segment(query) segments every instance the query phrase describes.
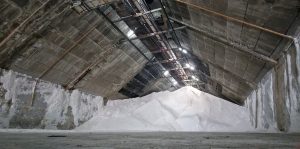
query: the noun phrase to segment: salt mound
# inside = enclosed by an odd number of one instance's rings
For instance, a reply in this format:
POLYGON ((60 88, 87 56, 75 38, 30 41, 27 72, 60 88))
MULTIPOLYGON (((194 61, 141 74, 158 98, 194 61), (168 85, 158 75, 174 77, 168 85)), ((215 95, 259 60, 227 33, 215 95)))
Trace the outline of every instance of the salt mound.
POLYGON ((253 131, 249 119, 249 115, 246 108, 234 104, 191 87, 184 87, 173 92, 166 91, 151 94, 143 97, 124 100, 109 101, 107 105, 100 110, 98 116, 94 117, 76 129, 79 131, 217 131, 222 132, 231 131, 253 131))

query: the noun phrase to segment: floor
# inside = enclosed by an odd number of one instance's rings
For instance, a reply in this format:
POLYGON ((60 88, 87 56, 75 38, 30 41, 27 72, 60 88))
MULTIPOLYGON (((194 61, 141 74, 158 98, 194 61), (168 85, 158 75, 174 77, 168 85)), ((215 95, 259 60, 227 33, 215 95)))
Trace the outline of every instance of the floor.
POLYGON ((218 133, 196 132, 154 132, 110 133, 89 133, 67 132, 19 132, 0 132, 0 149, 77 149, 86 148, 90 149, 113 148, 134 148, 138 149, 145 148, 168 148, 172 149, 193 148, 273 148, 300 148, 300 133, 286 134, 274 134, 270 133, 266 134, 252 133, 218 133))

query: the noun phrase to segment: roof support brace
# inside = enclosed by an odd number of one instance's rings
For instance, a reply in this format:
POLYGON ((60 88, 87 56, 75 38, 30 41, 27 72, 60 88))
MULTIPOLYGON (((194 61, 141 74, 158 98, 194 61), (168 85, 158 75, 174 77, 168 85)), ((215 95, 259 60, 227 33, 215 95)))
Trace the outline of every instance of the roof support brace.
MULTIPOLYGON (((218 69, 224 72, 225 73, 229 74, 231 76, 236 79, 240 82, 243 83, 253 89, 257 88, 256 87, 256 85, 255 84, 250 82, 239 76, 235 74, 234 74, 228 70, 227 70, 220 66, 207 61, 201 59, 202 61, 208 63, 208 64, 216 69, 218 69)), ((174 69, 169 69, 169 71, 176 70, 179 68, 172 68, 174 69)), ((183 69, 190 69, 186 67, 186 68, 183 69)), ((164 62, 167 63, 169 62, 164 62)))
POLYGON ((158 11, 162 10, 160 9, 162 8, 159 8, 155 9, 141 13, 136 13, 136 14, 123 17, 122 17, 119 19, 113 21, 111 22, 116 23, 122 21, 126 19, 138 17, 143 16, 143 15, 158 11))
POLYGON ((212 10, 210 10, 199 5, 195 5, 187 2, 185 1, 180 0, 176 0, 177 2, 185 4, 190 6, 201 10, 209 13, 223 18, 227 20, 231 20, 231 21, 246 25, 247 26, 264 31, 272 34, 275 35, 285 38, 293 40, 294 38, 291 36, 280 33, 273 30, 262 27, 248 22, 231 17, 220 13, 212 10))
POLYGON ((112 25, 114 29, 116 29, 121 35, 122 33, 123 38, 124 36, 125 38, 138 52, 149 61, 151 61, 150 58, 148 58, 135 44, 131 41, 132 40, 128 38, 115 24, 105 15, 107 14, 103 14, 105 13, 101 11, 99 7, 97 10, 96 8, 96 12, 102 15, 105 19, 107 21, 112 25))
POLYGON ((146 65, 153 65, 158 64, 161 63, 159 64, 167 63, 171 63, 179 61, 183 61, 186 59, 182 58, 176 58, 178 59, 167 60, 163 60, 155 62, 149 63, 146 65))
POLYGON ((203 30, 193 26, 184 22, 174 18, 169 18, 172 20, 180 24, 184 25, 193 30, 197 31, 205 36, 218 42, 235 48, 228 48, 230 49, 237 50, 245 53, 250 54, 255 57, 269 63, 273 65, 276 65, 277 63, 277 61, 271 58, 256 52, 250 49, 241 46, 231 42, 225 39, 220 38, 215 35, 213 35, 203 30))
POLYGON ((154 36, 165 33, 172 32, 176 31, 177 30, 185 29, 186 27, 187 26, 182 26, 180 27, 174 28, 174 30, 170 29, 171 30, 167 30, 156 32, 151 33, 138 36, 139 37, 130 38, 130 40, 142 39, 154 36))

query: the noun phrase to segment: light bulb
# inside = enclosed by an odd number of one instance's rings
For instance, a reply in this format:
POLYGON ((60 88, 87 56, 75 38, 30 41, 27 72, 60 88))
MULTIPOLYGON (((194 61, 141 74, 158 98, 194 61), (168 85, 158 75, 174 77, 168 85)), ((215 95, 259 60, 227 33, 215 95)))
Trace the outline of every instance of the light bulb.
POLYGON ((186 67, 189 68, 192 66, 190 64, 186 64, 186 67))
POLYGON ((169 74, 169 71, 165 71, 163 74, 166 76, 170 75, 169 74))
POLYGON ((177 85, 179 83, 177 81, 173 81, 173 85, 177 85))
POLYGON ((196 79, 196 77, 194 76, 191 77, 194 79, 196 79))
POLYGON ((128 33, 127 31, 127 36, 130 37, 134 34, 134 31, 130 30, 129 31, 128 33))

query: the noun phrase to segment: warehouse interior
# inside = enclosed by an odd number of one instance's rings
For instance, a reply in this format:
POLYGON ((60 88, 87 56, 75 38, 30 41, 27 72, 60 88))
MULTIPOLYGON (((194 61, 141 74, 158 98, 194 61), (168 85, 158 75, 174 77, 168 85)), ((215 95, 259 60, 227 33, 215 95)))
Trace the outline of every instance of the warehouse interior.
MULTIPOLYGON (((64 131, 74 129, 91 119, 100 108, 110 108, 109 104, 120 100, 124 102, 128 99, 142 100, 144 96, 151 97, 162 92, 182 92, 188 87, 192 87, 211 98, 211 95, 223 101, 229 102, 238 107, 244 107, 249 110, 251 122, 254 129, 274 130, 276 134, 267 136, 256 134, 260 138, 275 137, 273 146, 261 146, 265 147, 281 147, 274 142, 284 136, 278 134, 293 136, 285 136, 286 143, 293 146, 280 146, 284 147, 299 147, 300 129, 300 54, 299 38, 300 34, 300 0, 150 0, 3 0, 0 5, 0 126, 3 140, 11 140, 21 132, 15 130, 9 133, 4 130, 9 129, 22 129, 65 130, 58 133, 58 138, 67 137, 64 131), (72 104, 72 100, 76 97, 81 105, 72 104), (49 114, 49 109, 58 112, 57 117, 53 116, 53 112, 49 114), (85 114, 78 116, 74 111, 85 114), (81 102, 87 105, 84 109, 81 102)), ((198 136, 207 135, 218 140, 219 134, 211 134, 206 132, 198 136)), ((197 134, 182 134, 178 133, 180 137, 188 138, 197 134)), ((118 146, 128 148, 139 148, 129 143, 129 146, 118 146)), ((80 134, 72 134, 73 139, 77 140, 80 134)), ((136 138, 141 134, 127 134, 136 138)), ((154 141, 154 147, 163 143, 154 141)), ((158 135, 164 138, 168 135, 163 133, 158 135)), ((230 146, 226 147, 254 147, 252 146, 230 146)), ((123 138, 117 138, 112 145, 123 138)), ((113 139, 113 134, 105 136, 113 139)), ((235 140, 238 136, 230 136, 235 140)), ((20 143, 24 146, 26 141, 20 143)), ((192 144, 196 147, 200 144, 192 144)), ((42 148, 46 146, 34 146, 42 148)), ((98 136, 94 134, 91 138, 98 136)))

